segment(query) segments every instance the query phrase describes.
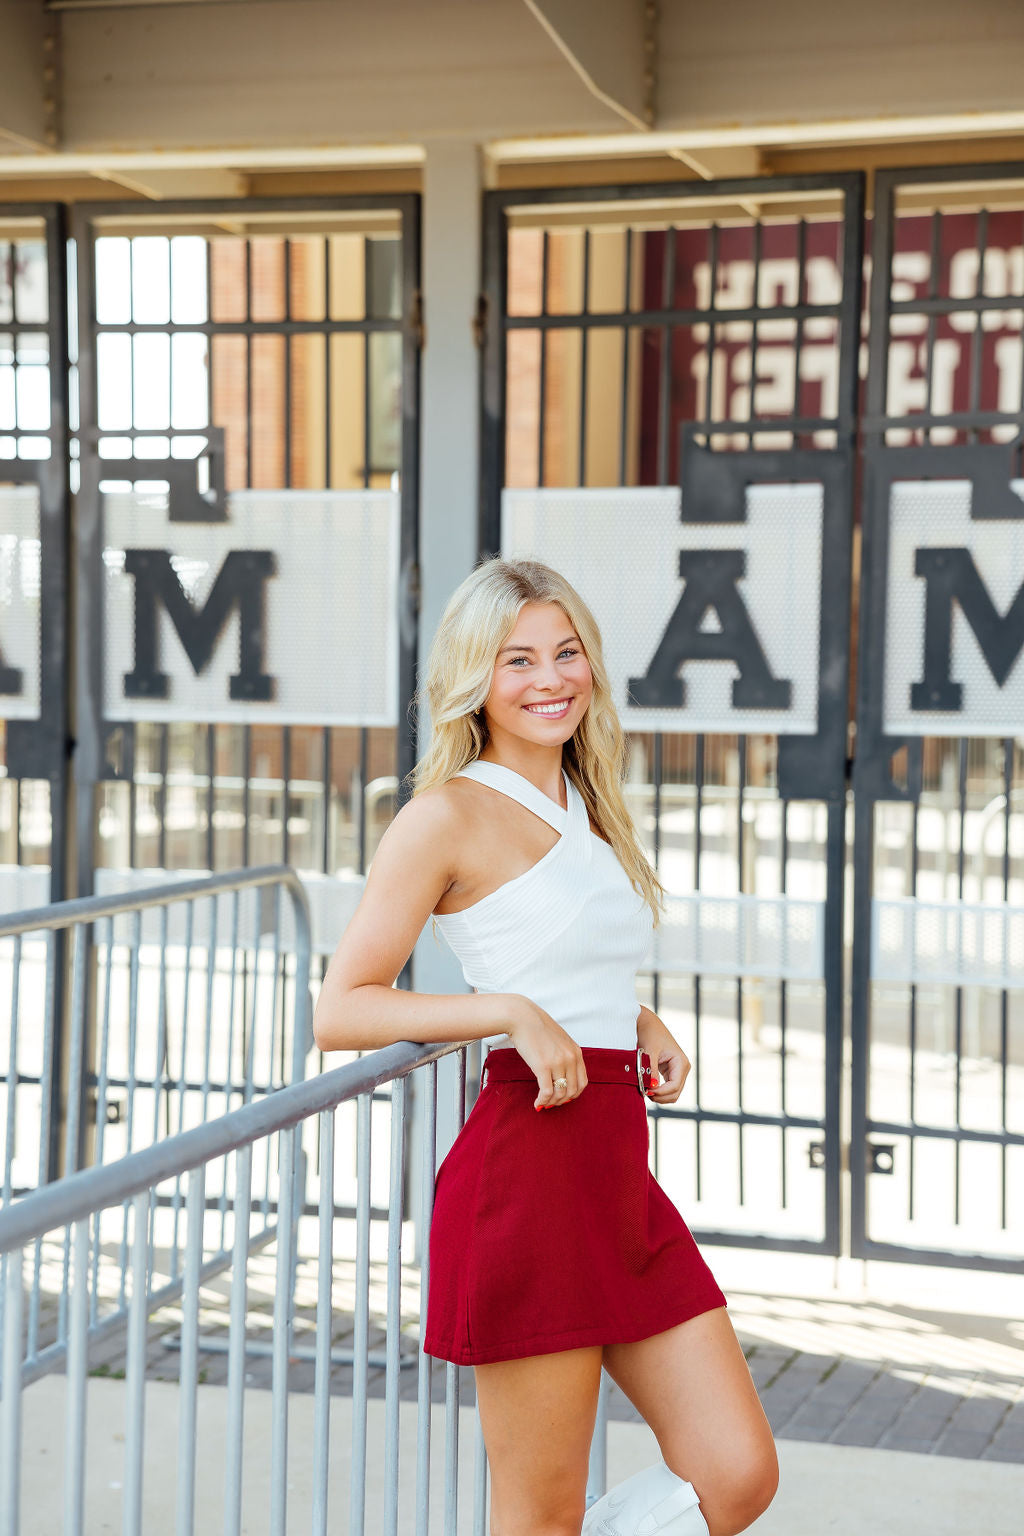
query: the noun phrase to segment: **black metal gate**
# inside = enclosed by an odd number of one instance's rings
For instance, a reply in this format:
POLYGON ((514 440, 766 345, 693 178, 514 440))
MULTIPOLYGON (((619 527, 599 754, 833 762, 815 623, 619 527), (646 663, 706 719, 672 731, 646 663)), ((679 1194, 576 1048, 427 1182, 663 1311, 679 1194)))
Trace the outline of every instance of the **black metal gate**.
POLYGON ((1024 811, 1024 520, 1019 452, 1024 415, 1024 166, 995 165, 885 172, 876 177, 868 382, 864 431, 865 486, 855 803, 852 1005, 852 1250, 856 1256, 1018 1269, 1024 1249, 1024 811))
MULTIPOLYGON (((576 578, 628 663, 617 685, 631 740, 630 802, 672 897, 645 996, 678 1030, 694 1062, 696 1104, 654 1114, 657 1171, 707 1240, 1011 1269, 1024 1251, 1024 524, 1019 446, 1024 419, 1024 166, 1000 165, 878 173, 862 406, 858 401, 864 189, 857 175, 488 193, 480 551, 529 546, 576 578), (844 871, 852 848, 851 1094, 843 1094, 844 871), (847 704, 851 597, 859 603, 858 707, 847 704), (863 483, 861 577, 851 578, 854 487, 863 483), (808 657, 777 651, 787 610, 808 657)), ((93 870, 209 869, 286 857, 315 882, 363 872, 412 760, 418 401, 418 199, 386 197, 83 206, 75 214, 78 333, 68 344, 65 211, 54 205, 0 206, 0 493, 17 539, 24 634, 6 612, 0 652, 3 703, 0 868, 13 907, 91 887, 93 870), (121 497, 151 497, 139 516, 217 522, 228 496, 387 488, 398 495, 402 598, 395 653, 397 725, 151 715, 111 699, 103 650, 111 566, 125 551, 103 538, 104 513, 121 497), (76 492, 77 634, 68 644, 69 472, 76 492), (69 816, 69 678, 75 677, 77 807, 69 816)), ((134 578, 166 607, 169 592, 199 678, 232 612, 238 619, 238 698, 260 699, 258 569, 237 570, 203 606, 184 546, 134 578)), ((115 666, 139 698, 161 687, 160 633, 144 602, 115 666)))
MULTIPOLYGON (((363 874, 413 760, 412 728, 404 705, 414 690, 418 474, 419 198, 366 195, 341 198, 89 205, 76 209, 79 312, 80 480, 77 502, 78 887, 91 890, 93 868, 213 870, 283 860, 331 892, 337 874, 363 874), (325 723, 302 708, 272 709, 273 680, 266 676, 268 578, 281 556, 229 552, 205 595, 190 585, 189 525, 223 523, 232 497, 247 496, 251 520, 274 516, 297 551, 317 537, 325 503, 339 492, 389 493, 397 498, 401 612, 384 615, 370 639, 393 647, 393 721, 325 723), (239 671, 222 682, 223 708, 199 698, 175 718, 168 707, 166 614, 189 653, 197 691, 213 670, 233 670, 225 627, 238 615, 239 671), (134 657, 112 654, 111 564, 126 558, 135 583, 134 657), (124 553, 103 528, 115 515, 135 529, 135 543, 169 547, 124 553)), ((351 655, 339 656, 343 610, 291 669, 350 677, 358 668, 351 655)), ((319 593, 309 571, 278 630, 319 593)), ((338 922, 324 907, 317 928, 337 934, 338 922)))
POLYGON ((20 614, 11 601, 5 607, 13 631, 0 637, 0 749, 0 865, 4 866, 4 897, 10 907, 35 905, 65 896, 67 881, 66 791, 70 753, 68 718, 68 551, 69 547, 66 236, 65 211, 60 205, 0 204, 0 497, 3 503, 0 534, 5 534, 3 581, 10 594, 24 593, 20 614), (35 550, 35 576, 12 569, 20 550, 35 550))
POLYGON ((671 899, 649 978, 650 1004, 675 1027, 693 1062, 696 1105, 653 1112, 655 1169, 706 1240, 834 1254, 840 1246, 840 1082, 843 1027, 843 918, 852 493, 863 228, 862 181, 854 176, 491 193, 486 206, 486 332, 481 549, 534 554, 564 570, 594 605, 609 647, 631 656, 616 697, 631 737, 629 798, 671 899), (778 585, 799 575, 789 608, 816 663, 802 705, 775 648, 746 611, 745 585, 784 628, 778 585), (728 663, 734 694, 716 707, 697 698, 711 660, 728 663), (659 605, 646 650, 635 643, 649 603, 659 605))

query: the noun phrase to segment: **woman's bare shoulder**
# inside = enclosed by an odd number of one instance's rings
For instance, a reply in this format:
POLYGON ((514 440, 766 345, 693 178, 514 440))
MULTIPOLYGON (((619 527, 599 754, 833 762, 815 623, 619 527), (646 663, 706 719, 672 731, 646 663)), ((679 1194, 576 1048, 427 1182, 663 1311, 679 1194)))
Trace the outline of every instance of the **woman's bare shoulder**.
POLYGON ((466 793, 467 781, 453 780, 429 786, 410 798, 395 816, 384 835, 394 844, 425 846, 443 849, 453 856, 466 833, 468 819, 473 816, 474 804, 472 795, 466 793))

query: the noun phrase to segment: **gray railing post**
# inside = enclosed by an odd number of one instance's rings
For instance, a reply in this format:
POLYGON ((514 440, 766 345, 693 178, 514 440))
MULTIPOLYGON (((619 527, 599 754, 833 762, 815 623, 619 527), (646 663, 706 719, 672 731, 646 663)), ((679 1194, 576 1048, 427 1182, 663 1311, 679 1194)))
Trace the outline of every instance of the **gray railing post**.
POLYGON ((3 1254, 3 1287, 5 1304, 3 1322, 0 1414, 0 1536, 18 1536, 20 1524, 21 1398, 21 1371, 23 1291, 23 1254, 20 1247, 3 1254))
POLYGON ((595 1426, 590 1449, 586 1495, 587 1508, 605 1494, 607 1487, 607 1413, 609 1386, 609 1378, 602 1368, 595 1426))

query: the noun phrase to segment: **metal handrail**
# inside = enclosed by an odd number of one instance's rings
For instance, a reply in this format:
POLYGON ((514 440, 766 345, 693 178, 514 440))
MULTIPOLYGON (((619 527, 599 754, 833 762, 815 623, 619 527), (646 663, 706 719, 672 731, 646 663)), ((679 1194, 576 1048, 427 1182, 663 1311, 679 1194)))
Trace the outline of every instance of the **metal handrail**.
MULTIPOLYGON (((7 1098, 0 1173, 0 1210, 20 1205, 44 1187, 57 1187, 57 1149, 62 1149, 66 1176, 123 1165, 107 1152, 108 1126, 123 1125, 125 1159, 139 1143, 141 1095, 145 1096, 153 1144, 159 1144, 161 1104, 166 1110, 168 1139, 174 1097, 180 1134, 198 1110, 206 1124, 213 1103, 248 1103, 304 1078, 311 1040, 310 958, 311 924, 307 894, 291 866, 272 865, 173 879, 163 874, 160 883, 21 910, 0 917, 0 940, 11 952, 10 1041, 1 1067, 7 1098), (13 1178, 18 1091, 37 1095, 38 1159, 23 1156, 21 1177, 13 1178), (27 1015, 20 967, 34 941, 46 946, 45 994, 27 1015), (169 923, 181 927, 180 1008, 170 1002, 167 961, 169 923), (214 1002, 228 1007, 225 1070, 211 1077, 211 1045, 218 1018, 214 1002), (149 986, 156 1027, 148 1035, 149 1072, 140 1067, 140 1000, 149 986), (28 1073, 18 1069, 19 1026, 30 1031, 42 1065, 28 1073), (145 925, 154 919, 162 958, 148 969, 143 960, 145 925), (290 918, 286 956, 282 942, 283 907, 290 918), (181 1042, 177 1067, 170 1065, 171 1038, 181 1042), (111 1050, 126 1052, 120 1071, 111 1066, 111 1050), (54 1126, 59 1063, 61 1126, 54 1126), (94 1143, 83 1143, 82 1127, 96 1125, 94 1143), (232 1067, 236 1046, 243 1054, 237 1079, 232 1067), (230 951, 230 967, 221 965, 218 955, 230 951), (247 912, 244 938, 239 928, 241 911, 247 912), (117 924, 128 925, 115 945, 117 924), (224 926, 222 904, 231 908, 224 926)), ((66 1355, 68 1341, 70 1237, 64 1243, 63 1278, 55 1294, 57 1314, 44 1320, 42 1237, 32 1257, 24 1381, 34 1380, 66 1355), (55 1336, 43 1345, 39 1334, 56 1322, 55 1336)), ((181 1179, 157 1198, 149 1215, 151 1244, 165 1210, 169 1221, 166 1276, 148 1298, 153 1307, 181 1295, 181 1179)), ((128 1209, 120 1235, 111 1231, 119 1269, 117 1305, 100 1316, 98 1210, 89 1336, 95 1342, 127 1316, 128 1209)), ((264 1220, 249 1240, 251 1253, 275 1240, 279 1213, 269 1189, 270 1169, 254 1193, 264 1220)), ((230 1250, 223 1249, 206 1262, 210 1274, 232 1263, 230 1250)), ((227 1223, 227 1189, 217 1195, 222 1227, 227 1223)))
MULTIPOLYGON (((200 1288, 210 1276, 203 1240, 206 1175, 210 1164, 233 1153, 236 1163, 235 1216, 228 1356, 224 1529, 240 1533, 242 1508, 249 1192, 255 1145, 279 1136, 280 1198, 273 1304, 269 1525, 275 1536, 284 1536, 287 1524, 289 1362, 292 1356, 298 1234, 296 1194, 302 1178, 302 1125, 319 1116, 319 1147, 327 1185, 318 1224, 315 1372, 314 1529, 326 1536, 330 1449, 329 1408, 332 1330, 334 1110, 345 1101, 357 1100, 359 1154, 350 1509, 353 1531, 365 1528, 370 1294, 369 1222, 370 1110, 375 1088, 391 1083, 384 1463, 385 1529, 397 1529, 399 1413, 401 1237, 409 1076, 419 1067, 428 1074, 422 1128, 421 1194, 429 1211, 436 1164, 436 1062, 449 1054, 458 1057, 457 1098, 464 1103, 464 1041, 425 1044, 398 1042, 131 1154, 117 1163, 91 1168, 34 1191, 0 1213, 0 1245, 6 1302, 0 1367, 0 1532, 13 1536, 20 1530, 21 1396, 26 1383, 20 1346, 24 1255, 49 1232, 64 1227, 71 1242, 72 1275, 65 1423, 65 1529, 77 1536, 84 1532, 90 1226, 101 1211, 123 1203, 133 1212, 132 1294, 126 1329, 124 1529, 138 1536, 143 1527, 144 1432, 147 1318, 156 1306, 146 1282, 150 1256, 146 1218, 156 1186, 167 1177, 188 1175, 186 1259, 182 1293, 178 1482, 179 1521, 193 1529, 196 1495, 200 1288)), ((417 1532, 428 1530, 431 1427, 430 1363, 421 1338, 417 1355, 417 1532)), ((460 1368, 450 1362, 445 1369, 445 1530, 457 1528, 460 1368)), ((474 1532, 483 1536, 486 1514, 486 1455, 478 1418, 473 1488, 474 1532)), ((429 1270, 422 1266, 424 1297, 429 1270)))
POLYGON ((24 1246, 47 1233, 124 1202, 165 1179, 189 1172, 204 1164, 368 1092, 467 1045, 467 1040, 429 1045, 401 1042, 367 1054, 355 1061, 284 1088, 218 1118, 172 1136, 107 1165, 91 1167, 30 1192, 0 1212, 0 1255, 24 1246))
POLYGON ((278 884, 287 888, 294 898, 297 914, 297 937, 299 946, 310 937, 310 916, 307 895, 297 872, 290 865, 281 864, 239 869, 222 874, 169 882, 122 893, 74 898, 12 914, 0 919, 0 939, 42 930, 58 930, 82 921, 94 921, 173 902, 278 884))

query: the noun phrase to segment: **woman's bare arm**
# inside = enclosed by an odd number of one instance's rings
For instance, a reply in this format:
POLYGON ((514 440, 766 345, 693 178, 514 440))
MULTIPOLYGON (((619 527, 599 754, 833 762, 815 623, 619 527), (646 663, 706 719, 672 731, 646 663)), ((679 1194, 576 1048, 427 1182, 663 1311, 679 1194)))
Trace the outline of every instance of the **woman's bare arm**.
POLYGON ((479 1038, 502 1033, 512 1023, 522 999, 510 994, 469 994, 435 995, 395 989, 393 984, 409 956, 427 920, 454 876, 459 837, 465 829, 444 795, 427 793, 406 803, 383 834, 370 868, 364 893, 328 967, 314 1014, 313 1034, 321 1050, 374 1049, 401 1040, 427 1042, 479 1038))

